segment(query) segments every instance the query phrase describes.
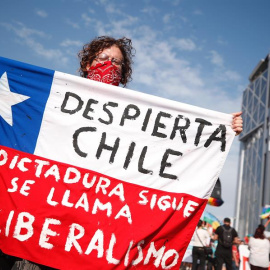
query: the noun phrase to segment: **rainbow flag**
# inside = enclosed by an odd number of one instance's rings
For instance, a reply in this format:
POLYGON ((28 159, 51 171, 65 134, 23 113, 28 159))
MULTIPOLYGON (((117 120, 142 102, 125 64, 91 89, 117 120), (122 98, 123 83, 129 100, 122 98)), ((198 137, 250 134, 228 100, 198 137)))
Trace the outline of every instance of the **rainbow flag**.
POLYGON ((270 215, 270 205, 265 205, 265 207, 263 207, 262 212, 260 215, 261 220, 262 219, 265 219, 269 217, 270 215))
POLYGON ((215 206, 220 206, 225 202, 221 199, 213 198, 214 197, 209 197, 208 201, 208 205, 215 206))
POLYGON ((210 224, 214 230, 223 223, 217 218, 217 217, 210 213, 209 212, 205 212, 204 215, 203 220, 210 224))

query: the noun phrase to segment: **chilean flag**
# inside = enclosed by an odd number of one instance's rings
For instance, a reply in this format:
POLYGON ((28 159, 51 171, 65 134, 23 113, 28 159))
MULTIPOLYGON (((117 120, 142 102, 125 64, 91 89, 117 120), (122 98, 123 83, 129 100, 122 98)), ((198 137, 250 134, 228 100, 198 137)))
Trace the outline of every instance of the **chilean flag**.
POLYGON ((222 168, 235 135, 231 128, 232 116, 134 91, 7 59, 0 57, 0 245, 0 249, 5 253, 59 269, 179 269, 182 258, 189 243, 197 223, 202 214, 222 168))

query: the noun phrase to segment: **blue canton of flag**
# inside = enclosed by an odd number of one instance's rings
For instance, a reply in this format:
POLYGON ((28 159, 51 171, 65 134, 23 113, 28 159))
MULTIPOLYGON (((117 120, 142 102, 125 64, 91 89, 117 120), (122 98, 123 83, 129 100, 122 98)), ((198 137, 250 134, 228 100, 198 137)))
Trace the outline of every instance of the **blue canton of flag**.
POLYGON ((50 91, 54 74, 55 71, 0 57, 0 62, 0 127, 1 133, 0 140, 0 144, 22 151, 30 153, 34 152, 39 131, 42 120, 44 110, 50 91), (12 96, 16 100, 12 104, 10 101, 12 96))

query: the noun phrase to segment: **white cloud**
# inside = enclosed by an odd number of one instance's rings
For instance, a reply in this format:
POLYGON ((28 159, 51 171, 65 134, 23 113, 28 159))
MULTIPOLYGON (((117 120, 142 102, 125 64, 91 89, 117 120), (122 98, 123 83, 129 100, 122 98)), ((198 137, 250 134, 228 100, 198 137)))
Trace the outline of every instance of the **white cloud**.
POLYGON ((241 77, 237 72, 229 70, 228 70, 224 72, 224 76, 230 80, 235 81, 240 81, 241 77))
POLYGON ((170 14, 165 14, 162 19, 162 21, 166 24, 167 24, 171 21, 172 15, 170 14))
POLYGON ((102 21, 96 19, 92 19, 92 24, 96 31, 98 36, 103 35, 108 35, 116 37, 121 37, 125 36, 127 37, 131 37, 134 30, 133 26, 138 22, 138 18, 136 17, 131 16, 123 14, 122 16, 123 20, 115 19, 117 20, 112 20, 107 24, 102 21))
POLYGON ((111 32, 114 37, 114 35, 122 37, 124 35, 131 36, 134 30, 132 30, 132 26, 138 21, 138 18, 136 17, 130 16, 126 16, 122 21, 115 20, 111 22, 111 26, 107 26, 108 30, 110 28, 112 28, 111 32))
POLYGON ((106 12, 112 14, 122 14, 122 13, 118 7, 110 3, 111 4, 107 4, 106 7, 106 12))
POLYGON ((112 1, 108 0, 98 0, 100 1, 96 3, 102 5, 106 13, 111 14, 121 15, 122 13, 121 8, 121 4, 119 1, 117 5, 115 5, 112 1))
POLYGON ((184 16, 179 16, 180 20, 184 22, 185 23, 189 22, 188 21, 188 19, 184 16))
POLYGON ((75 46, 80 47, 83 45, 83 42, 76 40, 65 39, 65 40, 60 43, 60 46, 65 47, 75 46))
POLYGON ((192 51, 196 49, 196 45, 192 40, 187 38, 185 39, 186 38, 182 38, 174 41, 175 42, 175 46, 179 48, 178 49, 186 51, 192 51))
POLYGON ((144 8, 140 11, 147 14, 150 16, 153 16, 159 13, 159 11, 156 7, 152 6, 149 6, 144 8))
POLYGON ((135 69, 136 79, 140 85, 143 84, 149 88, 155 89, 157 95, 162 96, 166 96, 170 98, 178 98, 182 97, 187 98, 192 98, 196 89, 201 89, 204 84, 200 76, 200 70, 196 67, 192 67, 191 63, 185 60, 178 58, 174 51, 174 48, 169 41, 158 42, 154 33, 152 33, 151 29, 144 27, 144 38, 134 39, 134 45, 136 49, 136 65, 135 69))
POLYGON ((80 29, 80 27, 78 23, 73 22, 69 19, 66 19, 66 23, 72 27, 72 28, 76 29, 80 29))
POLYGON ((229 43, 221 37, 218 37, 217 42, 218 44, 222 45, 226 45, 229 43))
POLYGON ((37 15, 43 18, 46 18, 48 15, 46 11, 42 10, 37 10, 36 13, 37 15))
POLYGON ((90 12, 88 13, 95 14, 95 10, 89 8, 88 10, 90 12))
POLYGON ((95 22, 95 20, 91 17, 89 16, 85 13, 84 12, 81 16, 83 21, 84 21, 85 25, 87 25, 87 26, 95 22))
POLYGON ((213 50, 211 51, 210 52, 210 56, 209 56, 211 63, 213 63, 215 65, 220 66, 220 67, 224 65, 224 61, 221 55, 217 52, 213 50))
POLYGON ((1 25, 5 27, 8 30, 13 32, 16 36, 20 38, 20 42, 22 42, 38 55, 43 57, 48 60, 51 60, 55 62, 60 63, 63 65, 67 64, 68 60, 68 59, 63 53, 60 49, 48 49, 43 46, 38 40, 37 42, 37 38, 49 38, 49 36, 43 32, 38 30, 29 28, 25 26, 21 23, 12 24, 6 23, 1 23, 1 25))
POLYGON ((9 23, 0 23, 0 25, 1 25, 7 29, 7 30, 12 31, 18 36, 23 39, 25 39, 30 36, 37 36, 41 38, 49 38, 51 37, 47 34, 43 32, 38 30, 25 27, 23 23, 18 22, 13 24, 9 23))
MULTIPOLYGON (((133 39, 136 50, 134 77, 133 85, 139 90, 141 89, 150 93, 156 95, 186 103, 210 109, 228 113, 240 110, 241 97, 232 97, 230 93, 223 87, 224 77, 215 78, 214 71, 206 76, 204 73, 204 68, 190 61, 184 60, 184 58, 176 54, 173 47, 169 41, 159 42, 155 34, 151 30, 144 27, 145 38, 133 39)), ((225 76, 235 79, 240 79, 235 72, 225 72, 225 76)))

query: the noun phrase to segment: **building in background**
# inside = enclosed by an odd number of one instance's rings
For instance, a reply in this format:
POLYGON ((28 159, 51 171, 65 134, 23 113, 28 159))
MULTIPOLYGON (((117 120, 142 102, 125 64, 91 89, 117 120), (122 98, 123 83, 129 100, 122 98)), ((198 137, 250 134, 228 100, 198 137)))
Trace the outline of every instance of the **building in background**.
POLYGON ((243 119, 244 123, 243 130, 239 137, 240 143, 240 156, 238 178, 238 188, 236 202, 236 222, 235 226, 241 238, 242 237, 253 233, 260 222, 260 215, 263 206, 270 203, 270 149, 269 108, 270 104, 269 77, 270 73, 269 64, 270 53, 265 59, 260 61, 251 74, 249 78, 250 83, 243 93, 242 104, 243 119))

